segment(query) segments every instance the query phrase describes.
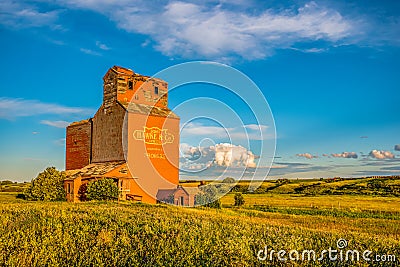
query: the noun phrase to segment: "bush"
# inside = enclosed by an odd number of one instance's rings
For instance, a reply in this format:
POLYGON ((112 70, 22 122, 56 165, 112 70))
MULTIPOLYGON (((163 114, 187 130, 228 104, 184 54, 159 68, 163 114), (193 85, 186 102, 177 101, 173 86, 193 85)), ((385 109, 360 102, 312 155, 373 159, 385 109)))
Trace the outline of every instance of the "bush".
POLYGON ((221 203, 219 199, 220 198, 217 187, 213 185, 205 185, 198 188, 201 190, 201 193, 196 195, 195 198, 195 205, 199 205, 207 207, 216 208, 221 208, 221 203))
POLYGON ((105 178, 106 179, 102 179, 94 181, 88 183, 87 188, 87 199, 90 200, 109 200, 118 199, 119 194, 119 190, 117 185, 114 181, 113 179, 109 179, 105 178))
POLYGON ((8 185, 13 184, 13 182, 9 180, 2 180, 1 182, 0 180, 0 185, 8 185))
POLYGON ((25 194, 19 193, 18 193, 16 197, 18 199, 24 199, 25 201, 26 197, 25 194))
POLYGON ((234 197, 235 202, 234 205, 236 206, 240 206, 244 205, 245 201, 243 195, 240 193, 236 193, 234 197))
POLYGON ((223 183, 227 183, 231 184, 236 182, 234 178, 230 177, 225 178, 222 182, 223 183))
POLYGON ((26 199, 31 200, 52 201, 56 201, 65 200, 66 193, 63 186, 63 182, 65 178, 64 173, 59 171, 54 167, 48 167, 42 172, 34 179, 32 181, 30 185, 24 192, 26 199))
POLYGON ((221 209, 222 205, 220 199, 217 199, 205 205, 207 207, 221 209))

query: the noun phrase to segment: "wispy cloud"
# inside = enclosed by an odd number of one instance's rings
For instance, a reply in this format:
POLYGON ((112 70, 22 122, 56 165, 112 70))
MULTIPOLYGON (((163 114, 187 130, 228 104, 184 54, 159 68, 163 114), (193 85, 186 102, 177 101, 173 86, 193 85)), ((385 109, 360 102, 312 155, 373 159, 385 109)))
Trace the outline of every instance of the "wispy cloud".
POLYGON ((292 47, 289 49, 305 53, 322 53, 328 51, 328 49, 326 48, 308 48, 304 49, 292 47))
POLYGON ((310 154, 311 153, 302 153, 300 154, 296 154, 297 157, 303 157, 309 159, 318 158, 318 156, 310 154))
POLYGON ((69 122, 60 120, 56 121, 43 120, 39 123, 46 125, 58 128, 63 128, 67 127, 70 123, 69 122))
POLYGON ((4 98, 0 98, 0 118, 7 119, 13 119, 19 117, 25 117, 46 114, 66 115, 79 114, 85 114, 89 115, 94 112, 92 109, 76 107, 69 107, 57 104, 49 103, 44 103, 37 100, 30 100, 19 98, 6 98, 2 97, 4 98))
POLYGON ((54 140, 53 143, 58 146, 65 146, 65 143, 66 139, 64 138, 59 138, 61 139, 54 140))
POLYGON ((223 138, 228 136, 228 134, 230 130, 231 132, 232 128, 225 128, 217 126, 207 126, 202 124, 194 123, 189 123, 185 125, 184 126, 182 130, 182 135, 190 135, 203 136, 210 137, 210 136, 214 137, 223 138))
POLYGON ((80 48, 80 51, 86 54, 96 56, 101 56, 101 53, 94 51, 93 50, 84 48, 80 48))
POLYGON ((251 130, 258 131, 264 131, 269 127, 265 125, 251 124, 247 124, 249 125, 245 125, 244 127, 251 130))
POLYGON ((247 140, 264 140, 269 138, 274 134, 268 132, 268 126, 264 125, 249 124, 242 127, 229 127, 225 128, 221 126, 211 126, 205 125, 198 123, 189 123, 184 126, 182 130, 181 135, 185 137, 188 136, 198 136, 220 138, 229 138, 247 140))
POLYGON ((62 28, 61 26, 56 24, 60 13, 63 10, 40 10, 37 6, 21 1, 6 1, 0 1, 0 11, 1 9, 0 23, 9 27, 16 28, 39 27, 49 27, 53 29, 58 29, 62 28))
POLYGON ((111 48, 104 44, 99 41, 96 41, 96 45, 99 49, 104 50, 110 50, 111 48))

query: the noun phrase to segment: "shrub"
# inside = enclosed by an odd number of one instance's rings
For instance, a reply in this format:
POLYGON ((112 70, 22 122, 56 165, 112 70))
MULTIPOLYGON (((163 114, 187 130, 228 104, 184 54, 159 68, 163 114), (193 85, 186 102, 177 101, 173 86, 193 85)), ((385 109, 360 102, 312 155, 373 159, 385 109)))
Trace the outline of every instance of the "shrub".
POLYGON ((216 208, 221 208, 221 203, 219 199, 218 189, 213 185, 205 185, 198 188, 201 190, 201 193, 196 195, 195 198, 195 205, 199 205, 207 207, 216 208))
POLYGON ((65 196, 66 196, 63 184, 65 177, 64 173, 59 171, 54 167, 48 167, 42 172, 34 179, 32 181, 30 185, 24 192, 26 199, 33 200, 50 201, 54 201, 65 200, 65 196))
POLYGON ((230 177, 225 178, 222 182, 223 183, 230 183, 228 184, 235 183, 236 182, 234 178, 230 177))
POLYGON ((222 205, 220 199, 217 199, 205 205, 207 207, 221 209, 222 205))
POLYGON ((87 199, 90 200, 109 200, 118 199, 119 194, 119 190, 117 185, 114 181, 113 179, 109 179, 105 178, 107 179, 102 179, 94 181, 88 183, 87 188, 87 199))
POLYGON ((245 201, 243 195, 240 193, 236 193, 234 197, 234 201, 235 201, 234 205, 236 206, 240 206, 244 205, 245 201))
POLYGON ((18 199, 24 199, 25 201, 26 197, 25 194, 19 193, 18 193, 16 197, 18 199))
POLYGON ((1 182, 0 180, 0 185, 8 185, 13 184, 13 182, 9 180, 2 180, 1 182))

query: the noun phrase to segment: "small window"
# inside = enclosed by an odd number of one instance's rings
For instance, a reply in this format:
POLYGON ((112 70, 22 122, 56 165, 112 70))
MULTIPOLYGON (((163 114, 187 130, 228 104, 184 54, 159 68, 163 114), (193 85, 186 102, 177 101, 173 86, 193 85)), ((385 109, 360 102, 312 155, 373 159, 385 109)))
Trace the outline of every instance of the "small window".
POLYGON ((180 198, 180 202, 181 206, 184 206, 184 198, 182 195, 180 198))
POLYGON ((128 81, 128 89, 133 90, 133 82, 132 81, 128 81))
POLYGON ((154 93, 158 95, 159 92, 158 87, 155 87, 154 89, 154 93))
POLYGON ((67 185, 67 193, 71 193, 70 186, 69 182, 67 185))
POLYGON ((134 96, 135 100, 136 100, 140 99, 139 98, 138 94, 135 94, 135 98, 134 96))

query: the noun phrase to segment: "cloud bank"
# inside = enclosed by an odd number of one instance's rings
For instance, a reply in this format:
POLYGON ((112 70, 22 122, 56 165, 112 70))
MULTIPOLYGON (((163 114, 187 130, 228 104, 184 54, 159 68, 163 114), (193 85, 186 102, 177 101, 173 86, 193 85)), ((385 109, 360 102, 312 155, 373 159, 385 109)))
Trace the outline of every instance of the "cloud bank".
MULTIPOLYGON (((339 11, 331 7, 325 6, 312 1, 301 5, 294 5, 279 9, 268 8, 261 5, 252 7, 247 3, 212 1, 201 2, 197 1, 166 1, 164 5, 157 2, 141 0, 133 1, 124 0, 118 1, 68 0, 42 0, 51 8, 45 11, 38 8, 38 4, 30 1, 24 1, 17 3, 13 1, 5 1, 0 4, 0 8, 5 15, 0 22, 8 26, 17 25, 28 27, 54 25, 58 22, 60 14, 64 14, 70 9, 89 10, 103 15, 115 23, 117 27, 131 33, 146 35, 152 46, 166 56, 193 59, 197 58, 214 59, 227 59, 233 57, 238 57, 248 60, 261 59, 273 55, 276 49, 293 49, 308 53, 318 53, 326 51, 328 47, 343 44, 353 44, 360 40, 359 35, 364 33, 361 29, 364 25, 357 19, 345 16, 339 11), (324 43, 324 47, 314 47, 314 42, 324 43), (302 44, 303 48, 296 48, 297 44, 302 44)), ((98 41, 96 46, 103 50, 109 50, 107 46, 98 41)))

